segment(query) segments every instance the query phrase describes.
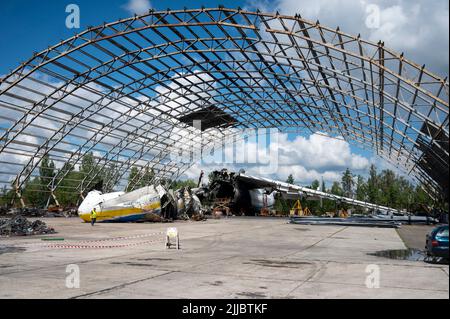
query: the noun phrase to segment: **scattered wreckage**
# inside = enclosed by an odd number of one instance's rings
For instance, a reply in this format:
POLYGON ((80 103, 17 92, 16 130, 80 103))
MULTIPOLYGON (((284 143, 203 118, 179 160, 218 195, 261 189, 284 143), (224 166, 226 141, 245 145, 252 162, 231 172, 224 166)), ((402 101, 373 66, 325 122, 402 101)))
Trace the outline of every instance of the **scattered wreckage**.
POLYGON ((56 233, 54 229, 47 226, 46 223, 40 220, 30 221, 25 217, 21 215, 16 215, 9 219, 0 219, 0 236, 27 236, 32 235, 51 234, 56 233))
POLYGON ((121 192, 103 193, 97 190, 89 192, 78 209, 78 216, 85 221, 89 223, 91 211, 95 208, 97 213, 97 222, 126 222, 149 221, 162 221, 178 219, 204 220, 207 214, 214 216, 218 213, 228 215, 232 214, 243 215, 256 215, 262 207, 272 207, 275 202, 274 194, 266 194, 265 190, 257 188, 247 182, 243 182, 238 178, 239 174, 223 170, 211 172, 209 185, 200 187, 201 176, 197 188, 186 187, 176 191, 169 189, 162 185, 149 185, 127 193, 121 192))
MULTIPOLYGON (((185 187, 175 191, 162 185, 150 185, 128 192, 121 192, 103 193, 97 190, 90 191, 78 208, 68 208, 64 210, 58 206, 45 209, 29 208, 16 208, 0 211, 1 215, 12 215, 18 218, 29 217, 69 217, 77 215, 86 222, 90 222, 91 211, 95 208, 97 213, 97 222, 131 222, 154 221, 158 222, 171 221, 175 219, 192 220, 205 220, 207 215, 215 217, 234 215, 242 215, 249 216, 266 215, 274 209, 276 198, 281 197, 285 199, 298 200, 304 198, 311 200, 327 199, 360 207, 374 211, 373 215, 355 216, 321 217, 296 215, 296 210, 291 210, 290 222, 297 224, 332 225, 346 225, 384 227, 398 227, 403 223, 411 224, 418 223, 434 224, 440 221, 429 216, 417 216, 400 212, 394 209, 327 193, 300 186, 263 178, 246 175, 244 171, 237 173, 224 170, 210 172, 208 185, 201 185, 203 175, 202 171, 196 188, 185 187)), ((22 218, 14 222, 21 222, 26 225, 22 218)), ((28 233, 22 230, 17 233, 28 233)), ((44 234, 46 229, 42 228, 44 234)), ((30 226, 32 230, 36 228, 30 226)))
POLYGON ((78 216, 86 222, 89 222, 91 212, 95 207, 97 214, 97 221, 102 222, 129 222, 152 221, 166 221, 176 219, 189 219, 200 220, 204 219, 202 207, 200 200, 193 192, 190 188, 184 188, 175 192, 161 185, 149 185, 127 193, 123 192, 103 193, 96 190, 89 192, 78 208, 78 216))
POLYGON ((327 217, 301 216, 292 215, 291 210, 290 222, 297 224, 334 225, 377 227, 400 227, 401 224, 435 224, 439 222, 438 219, 428 215, 424 216, 418 216, 396 210, 392 208, 323 192, 309 188, 264 178, 256 177, 247 175, 242 171, 237 174, 224 170, 211 173, 212 183, 210 180, 209 193, 210 199, 228 196, 233 199, 230 202, 230 207, 237 213, 245 215, 257 215, 264 210, 272 210, 276 196, 280 196, 284 199, 298 200, 301 198, 305 198, 309 200, 317 200, 326 199, 355 206, 358 206, 373 212, 373 214, 362 216, 345 216, 345 218, 327 217))
POLYGON ((12 208, 0 207, 0 216, 8 217, 19 215, 26 217, 34 218, 53 217, 63 217, 68 218, 77 216, 77 208, 67 208, 63 209, 57 206, 51 206, 46 209, 24 207, 26 208, 12 208))
POLYGON ((238 173, 232 172, 224 169, 220 171, 213 171, 209 176, 210 180, 208 186, 200 187, 194 190, 200 200, 206 211, 213 213, 219 211, 227 215, 233 214, 236 215, 250 215, 254 216, 259 214, 262 209, 271 209, 275 204, 276 189, 266 189, 251 180, 246 180, 242 179, 242 171, 238 173))
POLYGON ((127 193, 123 192, 103 193, 95 190, 90 192, 78 208, 78 214, 84 221, 89 222, 91 211, 95 208, 97 212, 97 221, 106 222, 117 221, 121 222, 138 221, 165 221, 179 219, 204 220, 206 215, 219 216, 239 215, 252 216, 259 215, 274 208, 276 198, 280 196, 285 199, 293 199, 306 198, 310 200, 326 199, 361 207, 373 211, 374 215, 361 217, 341 218, 292 216, 291 221, 295 223, 326 224, 343 224, 363 226, 397 227, 402 223, 437 223, 435 219, 428 216, 411 216, 391 208, 332 194, 327 193, 300 186, 263 178, 246 175, 243 171, 236 173, 225 169, 218 171, 213 171, 209 176, 209 184, 201 186, 203 171, 200 176, 197 187, 193 188, 186 187, 176 191, 169 189, 162 185, 149 185, 127 193))

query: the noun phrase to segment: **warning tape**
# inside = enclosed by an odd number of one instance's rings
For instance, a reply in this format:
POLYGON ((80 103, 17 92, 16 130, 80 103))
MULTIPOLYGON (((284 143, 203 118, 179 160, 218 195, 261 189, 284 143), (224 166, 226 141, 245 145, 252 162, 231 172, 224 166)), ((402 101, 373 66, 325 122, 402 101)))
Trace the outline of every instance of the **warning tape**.
POLYGON ((162 232, 158 232, 147 234, 138 235, 123 237, 108 238, 100 239, 96 239, 80 241, 78 243, 84 244, 85 243, 94 243, 99 242, 112 241, 125 240, 141 238, 150 237, 158 235, 165 234, 165 232, 164 232, 160 231, 162 232))
MULTIPOLYGON (((161 231, 162 232, 157 232, 146 234, 130 236, 122 237, 109 238, 97 239, 78 241, 75 242, 77 243, 71 243, 71 245, 76 246, 82 245, 83 244, 96 243, 112 241, 117 241, 134 239, 150 237, 165 234, 165 232, 161 231)), ((6 245, 0 245, 0 247, 4 246, 5 247, 13 247, 17 246, 24 247, 35 246, 46 247, 50 246, 46 243, 39 242, 37 243, 17 243, 6 245)))
POLYGON ((157 239, 157 240, 146 241, 142 242, 124 244, 116 245, 84 245, 62 244, 58 244, 48 245, 45 247, 50 248, 73 249, 96 249, 115 248, 119 248, 135 246, 154 243, 158 242, 162 242, 165 240, 161 239, 157 239))

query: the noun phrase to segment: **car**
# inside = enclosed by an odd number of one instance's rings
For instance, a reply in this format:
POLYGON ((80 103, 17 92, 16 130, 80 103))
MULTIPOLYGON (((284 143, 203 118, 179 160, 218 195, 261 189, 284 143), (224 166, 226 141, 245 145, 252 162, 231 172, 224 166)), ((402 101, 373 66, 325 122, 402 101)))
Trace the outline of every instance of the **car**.
POLYGON ((439 226, 433 229, 426 237, 426 245, 425 247, 427 255, 431 257, 440 257, 445 259, 449 259, 449 225, 439 226))

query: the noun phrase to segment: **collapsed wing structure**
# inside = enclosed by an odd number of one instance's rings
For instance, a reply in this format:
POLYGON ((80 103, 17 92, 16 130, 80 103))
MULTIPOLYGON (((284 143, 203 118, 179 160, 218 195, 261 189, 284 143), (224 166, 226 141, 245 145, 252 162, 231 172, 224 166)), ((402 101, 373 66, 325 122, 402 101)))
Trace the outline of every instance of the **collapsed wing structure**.
POLYGON ((239 174, 236 178, 242 181, 248 185, 252 185, 256 188, 260 189, 263 188, 276 191, 287 197, 290 197, 294 199, 301 197, 309 199, 327 199, 342 203, 365 208, 369 210, 377 211, 387 213, 400 212, 392 208, 350 198, 332 194, 296 185, 264 178, 251 176, 243 174, 239 174))

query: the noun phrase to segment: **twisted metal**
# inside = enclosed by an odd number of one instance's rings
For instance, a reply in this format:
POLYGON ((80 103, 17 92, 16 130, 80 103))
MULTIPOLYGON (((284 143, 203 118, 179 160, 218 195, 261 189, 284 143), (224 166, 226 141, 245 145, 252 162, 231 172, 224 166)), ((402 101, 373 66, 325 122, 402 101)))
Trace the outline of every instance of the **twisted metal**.
POLYGON ((47 155, 56 163, 57 173, 45 185, 53 196, 68 171, 61 169, 65 163, 77 167, 86 153, 93 152, 97 167, 84 175, 75 188, 64 191, 82 193, 90 187, 102 168, 115 167, 115 173, 106 184, 106 189, 127 186, 130 167, 136 167, 141 171, 152 168, 157 178, 178 178, 191 164, 174 162, 169 155, 197 142, 200 131, 179 120, 183 115, 215 105, 234 119, 225 126, 202 132, 208 143, 221 137, 236 134, 236 128, 277 128, 285 132, 295 130, 301 133, 320 132, 342 137, 349 142, 374 151, 380 156, 410 175, 432 194, 445 194, 449 187, 437 176, 448 171, 448 95, 448 82, 386 47, 382 42, 374 43, 299 17, 223 8, 202 9, 151 11, 146 14, 90 28, 37 54, 0 80, 0 182, 15 190, 19 196, 25 183, 36 174, 42 158, 47 155), (433 167, 439 167, 439 174, 433 173, 433 167))

